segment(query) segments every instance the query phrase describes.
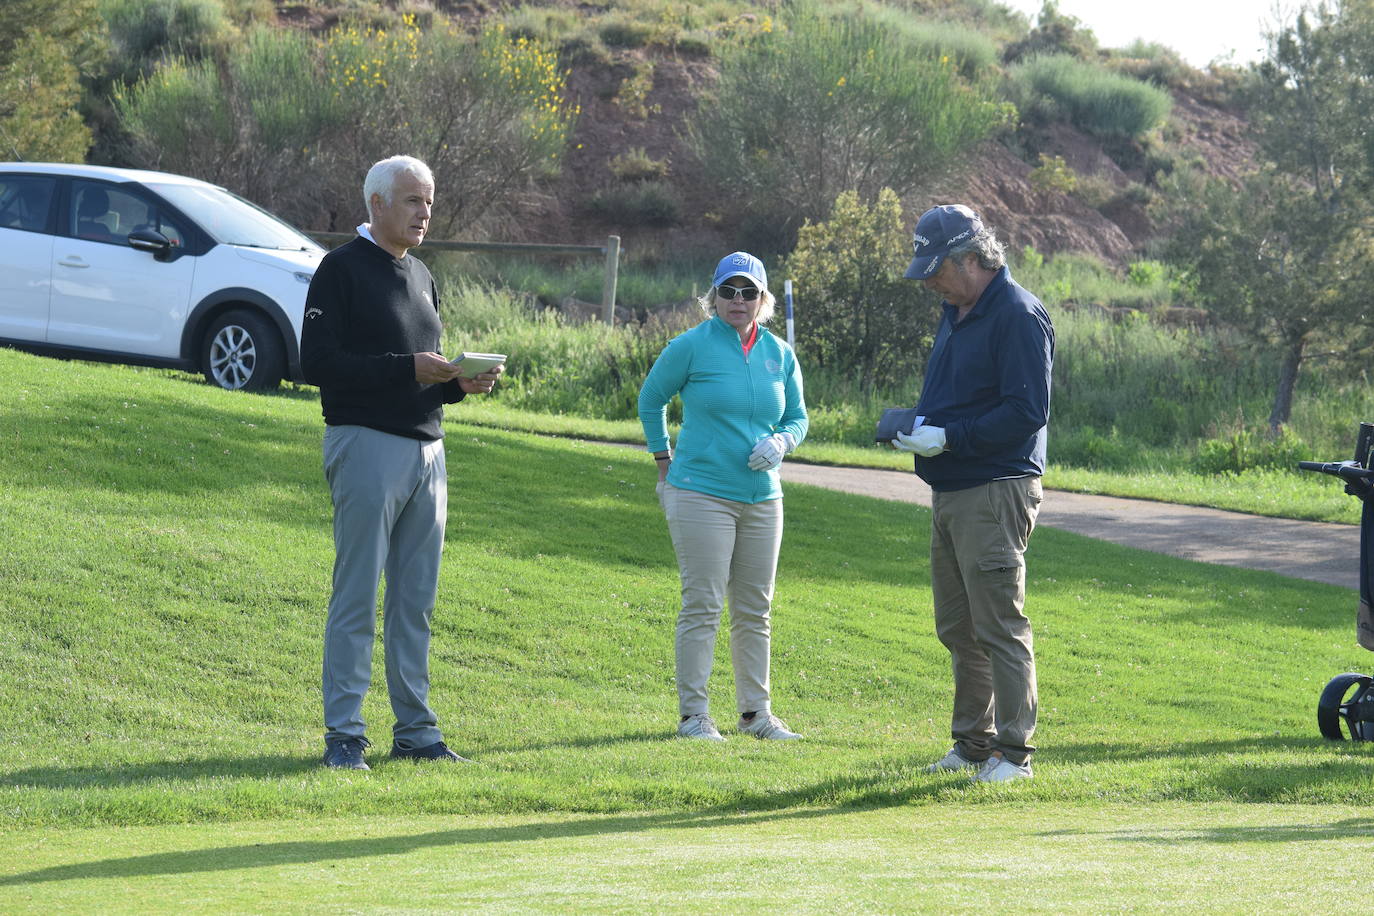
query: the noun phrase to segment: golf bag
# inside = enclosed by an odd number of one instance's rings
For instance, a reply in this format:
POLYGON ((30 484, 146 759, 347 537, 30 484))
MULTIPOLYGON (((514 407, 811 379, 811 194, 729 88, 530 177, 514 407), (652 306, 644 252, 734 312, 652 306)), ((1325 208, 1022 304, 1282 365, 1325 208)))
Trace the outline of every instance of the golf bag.
MULTIPOLYGON (((1371 464, 1371 451, 1374 447, 1374 424, 1361 422, 1353 460, 1340 462, 1299 462, 1299 468, 1337 476, 1345 482, 1345 492, 1362 500, 1360 543, 1360 596, 1356 617, 1356 637, 1362 647, 1374 651, 1374 551, 1374 468, 1371 464)), ((1318 724, 1322 735, 1333 740, 1344 740, 1340 722, 1344 721, 1351 740, 1374 740, 1374 677, 1357 673, 1346 673, 1334 677, 1321 692, 1318 705, 1318 724)))

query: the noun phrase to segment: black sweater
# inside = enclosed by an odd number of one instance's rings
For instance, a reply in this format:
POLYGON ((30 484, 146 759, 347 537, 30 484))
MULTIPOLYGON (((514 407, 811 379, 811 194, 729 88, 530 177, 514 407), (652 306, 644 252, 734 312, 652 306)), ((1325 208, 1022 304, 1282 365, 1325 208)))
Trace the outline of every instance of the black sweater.
POLYGON ((426 266, 411 254, 399 259, 361 236, 328 253, 321 261, 308 290, 301 342, 301 364, 305 381, 320 387, 324 421, 330 425, 359 425, 423 441, 442 438, 442 404, 460 401, 465 395, 456 380, 439 385, 421 385, 415 378, 413 354, 440 351, 440 327, 437 290, 426 266))

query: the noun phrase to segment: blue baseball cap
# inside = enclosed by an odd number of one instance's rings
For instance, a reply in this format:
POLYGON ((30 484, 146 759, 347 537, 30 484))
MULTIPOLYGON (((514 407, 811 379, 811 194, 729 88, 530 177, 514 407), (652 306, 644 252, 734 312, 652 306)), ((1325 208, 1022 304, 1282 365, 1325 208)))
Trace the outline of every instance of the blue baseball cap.
POLYGON ((761 260, 746 252, 738 251, 723 257, 717 265, 711 286, 718 287, 725 281, 736 276, 743 276, 753 281, 760 290, 767 290, 767 275, 761 260))
POLYGON ((983 222, 976 212, 964 205, 953 204, 936 206, 926 211, 917 222, 913 235, 913 247, 915 256, 904 275, 908 279, 922 280, 933 276, 951 249, 972 238, 983 229, 983 222))

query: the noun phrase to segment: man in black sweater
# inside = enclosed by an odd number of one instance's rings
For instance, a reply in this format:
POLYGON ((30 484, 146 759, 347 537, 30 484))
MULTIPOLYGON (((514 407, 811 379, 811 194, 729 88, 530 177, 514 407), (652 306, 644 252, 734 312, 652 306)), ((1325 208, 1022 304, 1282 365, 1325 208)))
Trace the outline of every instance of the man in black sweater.
POLYGON ((407 759, 464 760, 446 746, 428 701, 430 621, 434 609, 446 518, 447 488, 441 405, 460 401, 469 393, 490 393, 503 366, 466 379, 441 355, 437 289, 425 265, 407 252, 424 240, 436 188, 429 168, 420 160, 398 156, 374 164, 363 186, 371 222, 358 226, 359 237, 324 256, 308 291, 301 343, 302 367, 306 381, 319 386, 325 423, 324 466, 334 508, 335 565, 324 638, 323 699, 326 732, 324 766, 368 770, 362 702, 370 683, 378 585, 384 572, 383 635, 388 692, 395 717, 391 757, 407 759))

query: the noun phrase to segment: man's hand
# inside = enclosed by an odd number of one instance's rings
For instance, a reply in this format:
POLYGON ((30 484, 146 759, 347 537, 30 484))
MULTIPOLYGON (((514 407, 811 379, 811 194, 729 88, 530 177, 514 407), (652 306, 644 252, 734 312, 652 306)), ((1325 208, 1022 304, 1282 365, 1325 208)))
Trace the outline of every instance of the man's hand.
POLYGON ((784 456, 795 447, 795 439, 790 433, 784 432, 770 435, 759 441, 751 452, 748 461, 748 467, 752 470, 758 471, 771 470, 779 466, 784 456))
POLYGON ((898 432, 892 444, 895 449, 913 453, 923 457, 932 457, 944 451, 946 443, 946 434, 943 428, 923 425, 917 427, 910 435, 898 432))
POLYGON ((463 391, 470 394, 484 393, 490 393, 493 389, 499 376, 504 373, 504 365, 498 365, 471 378, 459 377, 459 384, 463 391))
POLYGON ((454 366, 440 354, 433 352, 414 353, 415 378, 418 382, 425 385, 438 384, 449 381, 458 376, 458 369, 454 366))

